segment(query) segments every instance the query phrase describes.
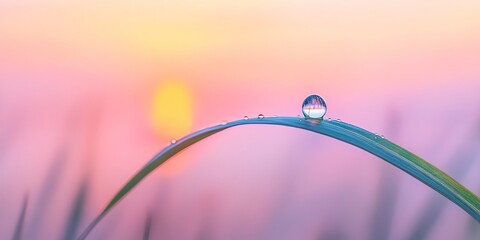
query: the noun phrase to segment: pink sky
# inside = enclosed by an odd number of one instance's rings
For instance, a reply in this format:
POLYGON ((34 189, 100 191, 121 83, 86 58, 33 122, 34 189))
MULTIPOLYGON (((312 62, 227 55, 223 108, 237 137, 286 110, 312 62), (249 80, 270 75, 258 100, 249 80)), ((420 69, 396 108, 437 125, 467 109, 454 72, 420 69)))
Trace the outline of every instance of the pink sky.
MULTIPOLYGON (((61 235, 65 218, 81 177, 88 171, 92 190, 82 227, 90 220, 130 176, 169 142, 169 137, 155 131, 151 123, 151 106, 155 87, 172 78, 178 79, 191 92, 193 101, 193 131, 223 121, 258 115, 298 115, 304 97, 312 93, 322 94, 328 105, 327 117, 338 118, 389 136, 388 113, 398 112, 400 132, 391 139, 443 169, 479 120, 480 52, 480 1, 440 1, 420 3, 415 1, 260 1, 174 1, 170 3, 150 1, 67 1, 1 1, 0 9, 0 145, 0 239, 10 238, 24 193, 29 192, 31 205, 27 217, 26 236, 44 238, 61 235), (34 209, 54 156, 62 145, 68 146, 69 158, 61 173, 61 180, 47 210, 49 222, 32 231, 34 209)), ((140 234, 147 209, 157 211, 153 235, 178 239, 191 239, 203 228, 209 228, 213 238, 312 238, 343 225, 350 236, 367 236, 371 211, 374 204, 381 169, 388 168, 382 161, 347 145, 309 133, 275 127, 254 126, 229 130, 206 140, 183 152, 165 166, 164 173, 154 173, 119 205, 92 236, 100 239, 103 230, 118 238, 134 238, 140 234)), ((398 173, 400 183, 397 210, 391 235, 398 239, 411 227, 415 214, 433 192, 418 181, 393 169, 398 173)), ((463 236, 468 216, 451 202, 430 237, 434 239, 457 239, 463 236)), ((477 157, 472 169, 461 182, 473 190, 478 189, 480 165, 477 157)))

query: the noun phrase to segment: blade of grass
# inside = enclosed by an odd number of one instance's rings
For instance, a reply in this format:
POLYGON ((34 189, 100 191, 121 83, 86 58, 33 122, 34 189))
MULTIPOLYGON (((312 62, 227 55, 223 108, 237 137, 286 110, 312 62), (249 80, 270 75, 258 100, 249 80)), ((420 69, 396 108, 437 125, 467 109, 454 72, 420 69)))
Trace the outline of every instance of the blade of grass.
MULTIPOLYGON (((399 183, 396 169, 390 168, 390 166, 382 165, 380 171, 380 175, 379 184, 371 221, 370 226, 370 235, 369 239, 378 240, 389 239, 389 237, 394 216, 394 212, 397 204, 398 187, 399 183)), ((391 108, 387 115, 387 121, 386 133, 389 137, 396 138, 400 132, 401 126, 401 115, 396 108, 391 108)))
POLYGON ((376 206, 373 212, 372 217, 370 236, 370 238, 368 239, 377 240, 389 239, 390 232, 393 219, 394 215, 394 208, 397 204, 396 199, 397 194, 398 196, 398 177, 392 169, 386 168, 388 166, 382 166, 381 174, 375 205, 376 206))
POLYGON ((31 221, 28 227, 28 231, 26 233, 26 238, 38 238, 42 230, 42 224, 45 224, 45 216, 48 215, 49 208, 52 207, 52 203, 56 193, 59 191, 59 184, 61 183, 62 175, 65 171, 68 163, 71 151, 71 144, 73 137, 75 128, 77 124, 78 118, 76 119, 77 113, 73 113, 67 116, 64 133, 60 140, 60 144, 58 149, 53 157, 53 159, 43 182, 37 200, 32 206, 31 210, 32 214, 31 221))
POLYGON ((90 224, 78 238, 83 240, 93 228, 106 214, 109 210, 146 176, 160 165, 177 153, 197 142, 207 137, 226 129, 240 125, 253 124, 262 124, 286 126, 303 129, 325 135, 353 145, 373 154, 381 158, 411 175, 446 197, 462 208, 475 219, 480 222, 480 201, 478 197, 456 181, 440 170, 414 154, 382 137, 358 127, 344 122, 324 120, 320 121, 316 120, 307 120, 295 117, 267 117, 244 120, 239 120, 203 129, 186 136, 175 143, 166 147, 155 156, 138 172, 129 180, 107 205, 104 209, 90 224))
MULTIPOLYGON (((425 239, 433 228, 435 224, 440 218, 448 203, 445 199, 439 198, 436 196, 431 196, 430 198, 422 209, 423 209, 413 225, 414 226, 410 234, 408 239, 425 239)), ((472 164, 472 161, 467 161, 470 159, 467 159, 459 161, 463 163, 463 166, 460 164, 457 165, 463 168, 463 173, 466 173, 469 168, 472 164)), ((467 174, 453 174, 453 176, 458 176, 458 179, 462 179, 467 174)))
POLYGON ((38 199, 33 206, 34 206, 31 211, 32 212, 31 221, 28 228, 26 235, 28 239, 39 235, 39 231, 44 223, 44 218, 47 214, 49 207, 51 207, 52 199, 58 188, 59 183, 61 182, 61 178, 67 163, 69 151, 68 147, 64 145, 58 151, 54 157, 53 163, 52 163, 44 180, 39 194, 38 199))
POLYGON ((23 231, 26 213, 28 202, 28 195, 25 195, 21 210, 16 226, 14 234, 12 238, 14 240, 18 240, 22 239, 22 233, 23 231))
POLYGON ((86 203, 88 192, 88 183, 85 179, 81 184, 75 197, 71 208, 71 212, 69 214, 68 220, 66 225, 63 239, 75 239, 75 237, 83 215, 86 203))
MULTIPOLYGON (((469 218, 467 224, 465 234, 465 239, 468 240, 476 240, 480 239, 480 224, 471 218, 469 218)), ((477 190, 477 193, 480 193, 480 190, 477 190)))
MULTIPOLYGON (((447 167, 446 167, 454 178, 461 180, 465 178, 474 163, 476 158, 479 153, 480 139, 480 128, 477 127, 476 131, 472 131, 472 136, 467 138, 466 140, 451 158, 447 167)), ((425 239, 433 228, 443 212, 448 202, 437 196, 431 196, 423 208, 413 225, 414 226, 407 239, 425 239)))
POLYGON ((151 213, 147 213, 149 214, 147 215, 145 224, 143 236, 143 240, 149 240, 150 238, 151 229, 152 221, 152 215, 151 213))

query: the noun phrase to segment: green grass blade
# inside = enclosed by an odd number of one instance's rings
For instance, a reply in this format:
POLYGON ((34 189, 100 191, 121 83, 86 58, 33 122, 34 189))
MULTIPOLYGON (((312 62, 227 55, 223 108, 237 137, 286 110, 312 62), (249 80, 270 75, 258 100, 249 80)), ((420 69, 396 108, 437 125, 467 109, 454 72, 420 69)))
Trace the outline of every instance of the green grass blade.
MULTIPOLYGON (((394 221, 395 212, 398 203, 397 198, 400 183, 399 180, 398 171, 390 166, 381 165, 380 173, 380 177, 378 181, 378 186, 377 195, 374 201, 374 208, 372 209, 370 226, 369 239, 374 240, 379 240, 390 239, 392 224, 394 221)), ((394 138, 398 136, 400 132, 402 124, 401 122, 402 116, 396 109, 392 108, 387 115, 387 124, 385 132, 390 137, 394 138)))
POLYGON ((147 175, 167 160, 177 153, 195 143, 205 138, 223 130, 240 125, 253 124, 279 125, 302 129, 325 135, 353 145, 373 154, 381 158, 416 178, 441 194, 462 208, 480 223, 480 198, 471 192, 452 178, 440 170, 419 157, 399 146, 375 134, 353 125, 338 121, 319 120, 307 120, 295 117, 266 117, 243 120, 239 120, 203 129, 186 136, 175 143, 166 147, 150 160, 140 171, 135 174, 113 198, 104 209, 91 223, 79 237, 79 239, 84 239, 93 228, 118 201, 122 198, 147 175))
MULTIPOLYGON (((448 163, 445 169, 448 169, 451 176, 460 181, 466 177, 468 173, 472 168, 479 153, 480 141, 480 135, 475 131, 473 131, 472 137, 467 138, 460 146, 461 146, 451 158, 448 163)), ((414 222, 412 230, 406 239, 426 239, 428 235, 434 227, 436 222, 440 219, 442 214, 446 207, 448 202, 444 199, 437 198, 437 196, 431 196, 419 213, 419 215, 414 222)))
POLYGON ((28 202, 28 195, 26 195, 23 202, 19 217, 17 221, 17 222, 14 234, 12 238, 14 240, 18 240, 22 239, 22 234, 24 226, 25 219, 28 202))
POLYGON ((397 202, 398 188, 399 184, 398 177, 394 171, 395 169, 386 168, 386 166, 382 166, 378 189, 377 192, 377 196, 375 199, 375 207, 372 213, 372 221, 370 225, 370 235, 368 239, 374 240, 378 240, 389 239, 392 224, 394 216, 394 212, 397 202))
POLYGON ((45 178, 40 191, 38 198, 38 200, 31 204, 30 212, 31 212, 30 222, 27 228, 26 234, 26 238, 32 238, 39 235, 39 232, 42 228, 42 224, 46 224, 44 220, 48 214, 48 210, 51 206, 52 200, 54 198, 54 194, 58 192, 58 185, 61 183, 62 175, 65 169, 68 159, 69 150, 65 143, 57 152, 45 178))
POLYGON ((80 185, 75 197, 72 205, 70 208, 71 210, 69 214, 64 234, 62 239, 74 239, 79 229, 80 223, 82 219, 87 200, 88 192, 88 184, 87 180, 83 180, 80 185))
POLYGON ((153 218, 151 213, 148 213, 147 217, 146 218, 144 230, 143 235, 143 240, 149 240, 150 238, 151 232, 152 218, 153 218))
MULTIPOLYGON (((467 240, 476 240, 480 239, 480 224, 479 224, 472 218, 471 217, 468 221, 466 228, 465 237, 464 239, 467 240)), ((477 193, 480 193, 480 190, 477 190, 477 193)))

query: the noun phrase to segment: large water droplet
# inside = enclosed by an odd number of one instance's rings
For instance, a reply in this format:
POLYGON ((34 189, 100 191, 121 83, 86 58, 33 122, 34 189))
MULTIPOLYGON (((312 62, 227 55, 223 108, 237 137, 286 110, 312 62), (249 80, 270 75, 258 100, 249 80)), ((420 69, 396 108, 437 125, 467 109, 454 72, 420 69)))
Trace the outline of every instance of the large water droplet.
POLYGON ((303 102, 302 107, 302 111, 305 118, 322 119, 325 114, 327 109, 325 101, 318 95, 309 95, 303 102))
POLYGON ((264 115, 263 114, 259 114, 258 117, 259 119, 263 119, 264 117, 264 115))

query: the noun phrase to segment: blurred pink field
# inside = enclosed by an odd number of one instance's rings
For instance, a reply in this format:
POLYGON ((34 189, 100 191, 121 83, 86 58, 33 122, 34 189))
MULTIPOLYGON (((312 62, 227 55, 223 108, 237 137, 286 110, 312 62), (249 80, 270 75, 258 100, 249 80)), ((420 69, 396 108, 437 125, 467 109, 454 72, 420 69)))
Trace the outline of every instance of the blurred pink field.
MULTIPOLYGON (((24 197, 28 192, 28 204, 23 235, 24 239, 62 239, 81 181, 87 181, 88 193, 76 234, 86 226, 125 182, 157 152, 174 139, 201 128, 225 121, 260 115, 301 115, 301 102, 310 93, 320 94, 328 104, 327 117, 338 118, 378 133, 419 155, 446 172, 478 195, 480 186, 480 1, 438 1, 430 3, 411 1, 246 1, 173 1, 169 3, 149 1, 20 1, 0 2, 0 239, 11 239, 24 197), (467 145, 473 148, 468 165, 456 164, 458 153, 467 145)), ((151 215, 151 239, 372 239, 376 210, 380 204, 391 205, 389 221, 387 239, 404 239, 413 228, 421 213, 432 201, 446 203, 426 239, 464 239, 480 237, 480 225, 458 207, 407 174, 360 150, 334 140, 307 132, 271 126, 245 126, 223 132, 193 146, 172 159, 144 181, 117 206, 92 233, 91 239, 140 239, 143 235, 147 216, 151 215), (381 190, 386 180, 392 190, 383 196, 381 190)))

